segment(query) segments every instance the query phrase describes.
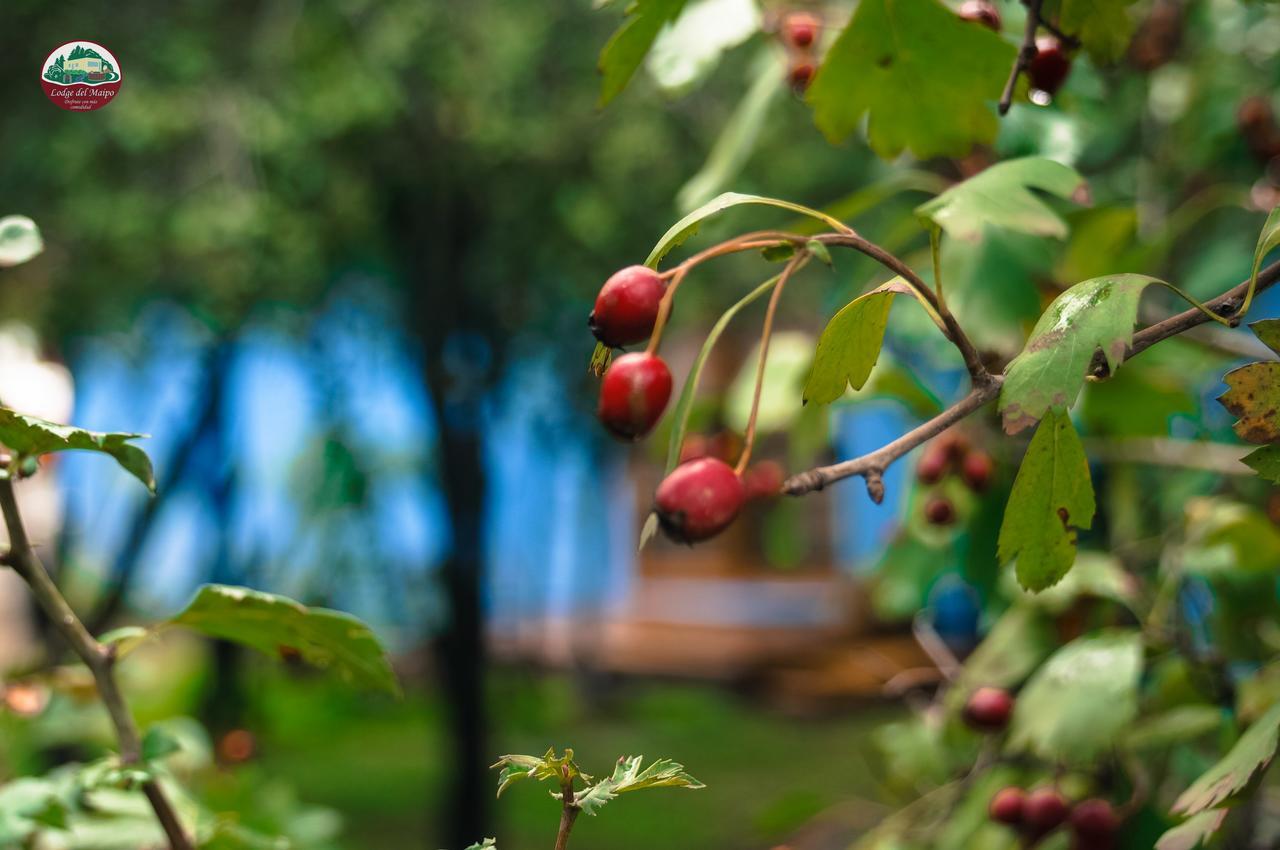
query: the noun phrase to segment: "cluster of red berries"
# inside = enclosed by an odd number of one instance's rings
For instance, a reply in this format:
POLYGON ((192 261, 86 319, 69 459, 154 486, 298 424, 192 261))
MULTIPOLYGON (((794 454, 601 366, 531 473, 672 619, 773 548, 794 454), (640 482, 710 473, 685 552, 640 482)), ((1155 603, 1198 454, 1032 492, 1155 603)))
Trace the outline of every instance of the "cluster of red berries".
MULTIPOLYGON (((1026 846, 1031 846, 1064 824, 1069 824, 1078 850, 1112 850, 1120 826, 1120 816, 1109 802, 1095 798, 1082 801, 1073 806, 1060 791, 1051 787, 1041 787, 1029 791, 1011 785, 998 791, 990 802, 988 812, 993 821, 1015 828, 1024 835, 1026 846)), ((983 733, 999 733, 1007 728, 1014 708, 1014 697, 1003 688, 983 687, 975 690, 964 706, 963 718, 970 727, 983 733)))
POLYGON ((1115 847, 1117 835, 1121 825, 1121 818, 1110 802, 1099 798, 1090 798, 1072 805, 1060 791, 1051 787, 1042 787, 1027 791, 1014 785, 1002 789, 993 796, 989 806, 989 816, 993 821, 1012 827, 1024 835, 1029 847, 1065 824, 1070 830, 1075 840, 1074 846, 1083 850, 1110 850, 1115 847))
MULTIPOLYGON (((655 495, 655 511, 666 535, 677 542, 694 543, 716 535, 734 520, 748 498, 770 496, 781 490, 782 469, 772 462, 757 463, 742 476, 722 458, 710 453, 704 440, 700 450, 693 440, 682 452, 682 462, 660 483, 655 495)), ((634 352, 615 357, 602 377, 597 415, 608 431, 619 439, 635 441, 650 433, 669 403, 673 382, 669 368, 660 356, 649 352, 634 352)), ((644 266, 630 266, 610 276, 599 293, 588 323, 597 340, 610 347, 620 347, 645 340, 653 331, 667 284, 658 273, 644 266)))
MULTIPOLYGON (((948 475, 957 474, 967 487, 976 493, 984 492, 989 486, 994 470, 994 461, 988 453, 974 447, 966 436, 956 431, 949 431, 942 434, 927 446, 916 469, 917 480, 922 484, 930 486, 939 485, 948 475)), ((945 526, 955 522, 956 512, 953 502, 940 492, 935 492, 926 500, 924 510, 925 517, 931 524, 945 526)))
POLYGON ((818 45, 818 38, 823 25, 821 19, 816 14, 806 11, 790 11, 783 16, 778 31, 787 53, 788 63, 788 79, 793 89, 798 93, 803 93, 808 87, 816 73, 817 67, 816 49, 818 45))

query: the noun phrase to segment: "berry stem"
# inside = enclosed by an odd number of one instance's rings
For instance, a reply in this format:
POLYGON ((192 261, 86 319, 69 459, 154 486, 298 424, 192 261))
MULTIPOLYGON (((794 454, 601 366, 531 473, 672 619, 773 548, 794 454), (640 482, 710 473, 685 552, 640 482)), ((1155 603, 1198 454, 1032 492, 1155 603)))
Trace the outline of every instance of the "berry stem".
POLYGON ((808 261, 811 255, 809 251, 800 248, 784 269, 772 293, 767 308, 762 329, 757 372, 752 404, 745 432, 743 449, 735 469, 736 474, 741 477, 749 463, 756 435, 756 427, 769 346, 772 334, 773 322, 781 295, 789 278, 808 261))
POLYGON ((1037 51, 1035 42, 1038 28, 1041 24, 1041 16, 1042 0, 1024 0, 1027 8, 1024 36, 1000 99, 998 109, 1000 115, 1007 114, 1011 106, 1018 78, 1026 70, 1037 51))

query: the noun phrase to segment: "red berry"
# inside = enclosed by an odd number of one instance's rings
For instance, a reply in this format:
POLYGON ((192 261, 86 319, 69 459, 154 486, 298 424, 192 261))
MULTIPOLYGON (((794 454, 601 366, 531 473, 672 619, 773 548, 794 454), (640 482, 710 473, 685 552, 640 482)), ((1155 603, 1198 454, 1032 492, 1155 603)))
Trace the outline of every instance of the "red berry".
POLYGON ((665 285, 658 273, 644 266, 635 265, 624 268, 612 275, 600 290, 588 322, 593 334, 605 345, 618 347, 639 342, 647 338, 653 330, 661 300, 666 290, 665 285))
POLYGON ((916 474, 919 482, 926 485, 937 484, 946 474, 950 466, 951 461, 948 446, 935 442, 926 448, 917 466, 916 474))
POLYGON ((671 393, 672 379, 669 369, 659 356, 637 352, 624 355, 614 360, 602 378, 597 416, 612 434, 624 440, 635 440, 647 434, 662 415, 671 393))
POLYGON ((966 0, 961 4, 958 13, 963 20, 979 23, 998 33, 1002 30, 1002 22, 1000 14, 995 5, 989 0, 966 0))
MULTIPOLYGON (((1079 837, 1101 842, 1113 837, 1120 827, 1120 819, 1112 805, 1106 800, 1094 798, 1083 801, 1076 805, 1072 811, 1070 817, 1072 831, 1079 837)), ((1093 847, 1092 841, 1088 846, 1093 847)))
POLYGON ((1059 90, 1071 70, 1072 62, 1066 53, 1062 45, 1055 37, 1043 36, 1036 40, 1036 51, 1027 68, 1028 78, 1033 87, 1052 95, 1059 90))
POLYGON ((804 60, 793 63, 789 70, 788 78, 793 89, 799 93, 803 93, 808 87, 816 73, 816 68, 812 62, 804 60))
POLYGON ((1007 690, 991 687, 981 687, 974 691, 966 704, 964 711, 964 719, 971 727, 981 731, 993 732, 1003 730, 1008 724, 1014 705, 1014 698, 1007 690))
POLYGON ((1055 829, 1067 819, 1069 812, 1069 806, 1062 794, 1053 788, 1045 787, 1031 791, 1027 796, 1023 808, 1023 822, 1033 833, 1042 835, 1055 829))
POLYGON ((956 518, 956 514, 954 506, 950 500, 941 496, 935 496, 928 500, 924 508, 925 517, 930 524, 944 526, 952 524, 956 518))
POLYGON ((739 456, 743 447, 743 438, 735 432, 730 430, 722 430, 711 439, 708 445, 707 455, 718 458, 728 463, 734 462, 739 456))
POLYGON ((1020 788, 1011 786, 1002 789, 995 794, 989 804, 989 816, 993 821, 1012 826, 1020 824, 1023 818, 1023 812, 1027 794, 1020 788))
POLYGON ((961 476, 970 489, 976 492, 984 492, 990 484, 994 469, 993 459, 983 451, 975 451, 969 453, 964 459, 961 466, 961 476))
POLYGON ((779 494, 785 476, 783 468, 776 461, 764 460, 749 466, 744 475, 744 485, 748 499, 761 499, 770 498, 779 494))
POLYGON ((701 458, 679 466, 660 483, 655 495, 655 508, 664 531, 675 542, 692 543, 707 539, 719 533, 731 523, 737 515, 746 497, 745 489, 742 482, 732 467, 720 460, 713 458, 701 458))
POLYGON ((799 48, 808 48, 813 44, 821 27, 821 21, 814 15, 804 12, 796 12, 788 15, 783 22, 782 29, 785 40, 792 45, 799 48))

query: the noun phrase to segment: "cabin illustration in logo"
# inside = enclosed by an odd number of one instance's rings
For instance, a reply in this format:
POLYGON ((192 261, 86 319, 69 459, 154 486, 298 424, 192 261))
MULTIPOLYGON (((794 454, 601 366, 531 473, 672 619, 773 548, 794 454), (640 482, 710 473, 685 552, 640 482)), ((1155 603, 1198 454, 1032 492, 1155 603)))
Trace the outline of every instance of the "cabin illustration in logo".
POLYGON ((91 84, 118 81, 119 76, 112 64, 95 49, 76 44, 66 55, 59 56, 46 67, 44 78, 50 82, 64 84, 83 83, 91 84))

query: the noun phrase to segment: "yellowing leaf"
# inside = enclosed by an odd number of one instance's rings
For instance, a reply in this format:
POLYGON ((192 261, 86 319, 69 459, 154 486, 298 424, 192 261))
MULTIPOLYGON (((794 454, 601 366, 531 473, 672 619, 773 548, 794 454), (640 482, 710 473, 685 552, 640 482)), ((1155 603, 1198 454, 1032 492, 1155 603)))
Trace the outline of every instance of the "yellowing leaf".
POLYGON ((1014 560, 1017 579, 1025 589, 1037 591, 1053 586, 1068 573, 1076 557, 1076 528, 1089 529, 1096 508, 1087 458, 1068 414, 1061 410, 1054 410, 1044 417, 1029 446, 1015 480, 998 538, 998 556, 1002 565, 1014 560))
POLYGON ((1280 441, 1280 362, 1255 362, 1232 370, 1223 377, 1229 389, 1217 399, 1227 410, 1238 418, 1233 427, 1237 435, 1245 441, 1257 444, 1266 444, 1280 441))
POLYGON ((636 0, 628 7, 627 18, 602 49, 598 62, 598 69, 603 76, 600 105, 604 106, 625 88, 654 42, 664 25, 677 19, 686 0, 636 0))
POLYGON ((1057 297, 1040 318, 1022 352, 1008 366, 998 405, 1006 432, 1014 433, 1032 425, 1052 407, 1068 408, 1073 405, 1083 385, 1095 352, 1100 347, 1113 371, 1119 366, 1132 340, 1140 296, 1147 286, 1158 281, 1150 277, 1133 274, 1119 274, 1097 278, 1075 285, 1057 297))
POLYGON ((1066 223, 1030 190, 1036 189, 1064 198, 1083 197, 1088 187, 1082 176, 1069 166, 1041 157, 1025 157, 995 164, 916 208, 917 215, 946 231, 951 236, 972 241, 980 239, 984 226, 990 225, 1034 235, 1064 238, 1068 231, 1066 223))
POLYGON ((843 396, 849 387, 859 391, 866 382, 878 358, 894 297, 900 289, 891 283, 852 300, 832 318, 821 335, 803 392, 803 402, 830 403, 843 396))
POLYGON ((888 159, 909 148, 920 159, 941 155, 963 155, 976 143, 993 141, 999 126, 990 104, 997 100, 1015 57, 1015 48, 985 27, 970 25, 937 0, 862 0, 843 32, 837 37, 807 94, 820 129, 833 142, 840 141, 860 126, 865 114, 870 145, 877 154, 888 159))
POLYGON ((1211 809, 1195 815, 1184 822, 1168 830, 1157 839, 1154 850, 1193 850, 1207 846, 1209 839, 1220 829, 1229 811, 1224 809, 1211 809))
POLYGON ((1270 764, 1275 755, 1280 734, 1280 704, 1279 703, 1249 727, 1227 754, 1193 783, 1175 802, 1172 808, 1174 812, 1190 816, 1213 809, 1251 785, 1255 777, 1270 764))

